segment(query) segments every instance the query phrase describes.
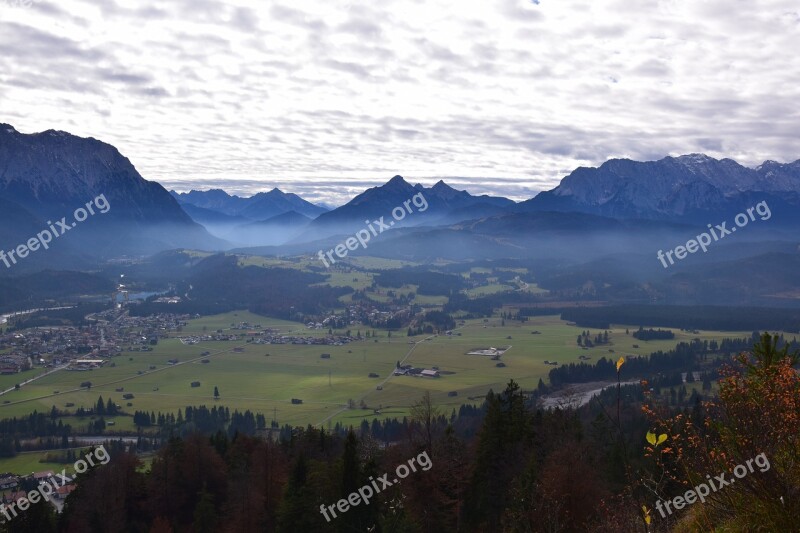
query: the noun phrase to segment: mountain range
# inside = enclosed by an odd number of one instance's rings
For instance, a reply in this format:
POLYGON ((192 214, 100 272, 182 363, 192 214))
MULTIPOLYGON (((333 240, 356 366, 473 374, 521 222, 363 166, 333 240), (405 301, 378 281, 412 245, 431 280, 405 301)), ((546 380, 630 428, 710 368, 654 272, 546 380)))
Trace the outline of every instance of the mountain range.
MULTIPOLYGON (((7 251, 26 241, 53 220, 59 220, 101 193, 112 205, 108 213, 91 217, 46 254, 32 254, 19 271, 56 265, 74 269, 104 259, 182 248, 209 250, 240 249, 249 253, 282 254, 316 253, 321 248, 328 249, 380 217, 392 221, 392 209, 408 205, 404 219, 360 253, 422 261, 482 259, 496 257, 549 258, 551 264, 587 264, 613 254, 625 253, 631 262, 639 253, 657 274, 661 267, 649 257, 659 248, 668 249, 705 230, 706 225, 728 220, 759 202, 768 202, 772 215, 768 221, 759 221, 723 245, 748 246, 757 241, 794 242, 800 223, 800 161, 785 164, 769 161, 750 169, 734 161, 695 154, 644 162, 613 158, 596 168, 580 167, 565 177, 557 187, 518 204, 504 197, 469 194, 440 181, 431 187, 411 184, 398 174, 382 185, 367 189, 343 205, 331 210, 275 188, 244 199, 219 189, 183 193, 169 192, 156 182, 146 181, 115 147, 92 138, 82 138, 54 130, 25 135, 4 123, 0 127, 0 245, 7 251)), ((711 261, 711 254, 695 256, 697 264, 711 261)), ((741 259, 749 255, 743 251, 724 256, 741 259)), ((763 253, 783 253, 777 244, 763 253)), ((785 253, 796 253, 791 243, 785 253)))
POLYGON ((640 162, 627 159, 612 159, 596 168, 581 167, 566 176, 557 187, 520 204, 517 209, 522 212, 545 211, 581 212, 620 218, 641 218, 655 220, 674 220, 680 216, 682 220, 702 223, 715 221, 708 216, 740 211, 762 200, 773 200, 776 205, 798 205, 800 201, 800 160, 786 164, 767 161, 755 168, 745 167, 730 159, 715 159, 703 154, 691 154, 678 157, 666 157, 658 161, 640 162))
POLYGON ((309 218, 315 218, 328 210, 326 208, 313 204, 292 193, 285 193, 276 188, 268 192, 262 192, 247 198, 231 195, 220 189, 213 189, 205 191, 193 190, 187 193, 169 192, 181 205, 190 205, 210 210, 227 215, 255 221, 265 220, 290 211, 294 211, 309 218))

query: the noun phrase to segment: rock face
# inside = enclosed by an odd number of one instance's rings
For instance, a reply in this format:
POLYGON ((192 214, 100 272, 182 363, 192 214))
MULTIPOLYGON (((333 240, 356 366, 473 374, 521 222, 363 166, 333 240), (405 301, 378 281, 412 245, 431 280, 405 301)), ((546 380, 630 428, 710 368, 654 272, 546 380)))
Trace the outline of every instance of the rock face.
POLYGON ((773 199, 793 205, 800 205, 800 161, 784 164, 768 161, 754 169, 745 167, 730 159, 718 160, 702 154, 692 154, 678 157, 670 157, 650 162, 638 162, 625 159, 610 160, 597 168, 579 168, 563 179, 559 186, 521 204, 518 209, 525 211, 575 211, 624 218, 666 219, 680 216, 692 219, 710 214, 750 207, 761 199, 773 199))
MULTIPOLYGON (((170 248, 185 247, 210 248, 222 244, 188 216, 160 184, 143 179, 128 159, 112 146, 92 138, 81 138, 64 132, 51 130, 34 134, 21 134, 9 125, 0 123, 0 195, 8 205, 25 212, 38 221, 41 230, 47 227, 46 221, 72 220, 74 211, 102 194, 111 206, 107 213, 90 216, 66 236, 58 248, 93 257, 101 257, 109 255, 151 253, 170 248)), ((29 239, 29 224, 23 229, 3 233, 5 249, 29 239)))

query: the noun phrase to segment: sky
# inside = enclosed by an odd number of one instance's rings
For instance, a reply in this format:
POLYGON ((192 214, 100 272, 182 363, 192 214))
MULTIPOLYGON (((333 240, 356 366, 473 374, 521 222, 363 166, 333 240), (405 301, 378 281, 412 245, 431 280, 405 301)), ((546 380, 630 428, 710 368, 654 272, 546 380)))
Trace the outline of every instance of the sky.
POLYGON ((339 205, 367 187, 379 185, 398 173, 412 183, 432 184, 440 179, 474 194, 496 194, 522 201, 552 187, 577 166, 597 166, 615 156, 643 160, 700 152, 754 166, 767 159, 788 162, 799 159, 800 7, 795 1, 773 0, 472 0, 292 1, 209 0, 0 0, 0 119, 26 134, 55 128, 115 145, 146 178, 176 190, 219 188, 244 196, 276 187, 328 205, 339 205))

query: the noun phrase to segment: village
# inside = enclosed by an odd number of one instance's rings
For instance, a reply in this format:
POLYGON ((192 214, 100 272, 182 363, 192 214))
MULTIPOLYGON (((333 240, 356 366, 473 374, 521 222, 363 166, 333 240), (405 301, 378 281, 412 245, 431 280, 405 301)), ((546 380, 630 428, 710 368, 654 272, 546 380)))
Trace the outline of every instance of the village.
POLYGON ((49 497, 49 502, 59 513, 63 507, 66 498, 76 487, 73 479, 50 470, 35 472, 22 476, 9 473, 0 473, 0 504, 8 506, 25 498, 29 495, 22 487, 38 487, 44 484, 49 484, 56 487, 49 497))
POLYGON ((49 368, 64 367, 68 370, 83 371, 102 366, 109 358, 119 354, 124 350, 136 352, 152 350, 151 346, 156 344, 160 338, 185 326, 191 317, 187 315, 159 314, 146 317, 132 317, 123 311, 111 310, 86 317, 94 321, 91 325, 81 327, 65 326, 47 326, 27 329, 21 332, 7 331, 0 336, 0 373, 7 375, 19 373, 36 367, 49 368))
POLYGON ((0 375, 11 375, 25 372, 35 368, 50 368, 81 372, 101 367, 113 357, 123 352, 150 352, 162 337, 175 336, 185 345, 194 345, 206 342, 244 340, 253 344, 270 345, 281 344, 342 346, 360 337, 360 330, 353 336, 348 328, 344 334, 334 334, 332 327, 342 328, 362 325, 358 317, 368 321, 391 319, 392 313, 355 305, 348 308, 343 316, 331 315, 306 324, 307 329, 316 330, 328 328, 328 335, 316 335, 288 334, 247 322, 233 323, 226 332, 220 329, 199 335, 180 335, 190 319, 199 318, 199 315, 161 313, 148 316, 132 316, 121 306, 88 315, 89 325, 80 327, 68 326, 41 326, 20 331, 0 330, 0 375))

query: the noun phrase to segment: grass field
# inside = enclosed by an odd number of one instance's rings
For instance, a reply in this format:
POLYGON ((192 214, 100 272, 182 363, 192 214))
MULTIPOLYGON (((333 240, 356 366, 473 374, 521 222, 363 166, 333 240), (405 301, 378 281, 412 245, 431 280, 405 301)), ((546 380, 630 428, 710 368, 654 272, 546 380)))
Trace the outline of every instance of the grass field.
MULTIPOLYGON (((188 405, 214 404, 213 389, 218 386, 222 397, 217 402, 233 409, 249 409, 263 413, 271 420, 275 412, 280 423, 319 424, 325 421, 350 421, 355 417, 373 417, 372 408, 382 407, 382 416, 393 416, 397 409, 403 411, 429 389, 439 405, 454 406, 469 402, 468 397, 484 395, 489 388, 500 389, 513 377, 524 388, 533 388, 550 370, 544 359, 561 363, 578 362, 578 356, 617 358, 621 355, 649 355, 652 351, 672 349, 679 340, 708 339, 749 335, 749 333, 703 331, 696 335, 675 330, 676 340, 644 342, 625 334, 625 325, 610 329, 611 344, 584 350, 576 345, 576 337, 583 328, 568 325, 555 316, 535 317, 523 324, 509 320, 504 327, 499 318, 469 321, 457 331, 462 335, 406 338, 404 331, 396 331, 390 339, 383 330, 376 336, 342 346, 278 345, 253 345, 242 341, 212 342, 184 346, 177 338, 162 339, 152 352, 124 353, 102 368, 87 372, 60 371, 1 396, 0 417, 22 416, 33 411, 49 411, 54 405, 63 410, 67 402, 86 407, 92 406, 100 395, 123 406, 124 410, 173 411, 188 405), (403 376, 389 377, 398 360, 419 367, 438 366, 444 374, 438 379, 403 376), (489 357, 465 355, 474 348, 513 346, 502 358, 505 368, 499 368, 489 357), (341 411, 351 399, 358 403, 363 398, 371 410, 341 411), (125 392, 135 394, 130 408, 122 397, 125 392), (203 351, 211 352, 208 365, 199 362, 203 351), (93 385, 90 390, 78 388, 81 382, 89 380, 93 385), (167 365, 167 359, 179 358, 179 365, 167 365), (292 397, 304 400, 299 406, 291 404, 292 397), (331 354, 331 359, 320 359, 322 352, 331 354), (201 387, 190 387, 191 381, 200 381, 201 387), (378 373, 380 378, 368 378, 370 372, 378 373), (239 345, 244 349, 240 354, 232 350, 239 345), (446 395, 456 390, 456 398, 446 395), (384 390, 375 390, 380 383, 384 390)), ((229 331, 231 323, 247 322, 303 335, 322 336, 326 331, 308 329, 302 324, 272 319, 242 311, 192 320, 180 334, 184 335, 220 329, 229 331)), ((37 370, 15 376, 3 376, 10 385, 34 375, 37 370)), ((117 417, 117 429, 133 429, 126 417, 117 417)))
MULTIPOLYGON (((404 331, 394 331, 390 339, 385 331, 377 331, 377 338, 367 338, 342 346, 288 345, 254 345, 242 340, 183 345, 178 338, 162 339, 152 352, 125 352, 100 369, 84 372, 59 371, 1 396, 0 418, 19 417, 35 411, 48 412, 54 405, 61 409, 93 406, 99 396, 112 400, 132 415, 134 410, 174 412, 189 405, 223 405, 231 409, 256 411, 281 424, 305 425, 354 424, 376 417, 372 409, 380 408, 382 417, 403 417, 426 390, 431 392, 434 400, 446 413, 464 403, 479 403, 489 388, 499 391, 513 378, 524 389, 535 388, 541 377, 546 383, 550 366, 543 361, 578 362, 581 355, 591 357, 590 364, 601 357, 616 359, 622 355, 648 355, 655 350, 669 350, 681 341, 749 336, 750 332, 701 331, 698 335, 675 330, 675 340, 640 341, 625 333, 626 326, 615 325, 609 332, 611 344, 583 350, 576 343, 576 337, 584 328, 569 325, 555 316, 533 317, 526 324, 498 318, 468 321, 451 335, 407 337, 404 331), (424 368, 438 367, 442 373, 440 379, 391 375, 398 361, 424 368), (500 360, 507 366, 500 368, 489 357, 465 355, 472 349, 512 345, 500 360), (349 400, 367 402, 368 410, 346 408, 349 400), (93 384, 90 390, 78 388, 81 382, 89 380, 93 384), (221 399, 213 399, 214 386, 219 388, 221 399), (167 359, 179 358, 179 365, 168 365, 167 359), (291 404, 292 397, 304 400, 300 405, 291 404), (134 394, 132 401, 121 398, 126 393, 134 394), (190 387, 191 381, 200 381, 201 387, 190 387), (330 359, 321 359, 321 353, 331 353, 330 359), (381 377, 367 377, 372 371, 381 377), (458 396, 447 396, 453 390, 458 396)), ((325 335, 327 331, 307 329, 303 324, 273 319, 241 311, 191 320, 179 335, 219 330, 242 334, 241 330, 229 330, 232 323, 248 322, 305 336, 325 335)), ((0 471, 29 471, 39 460, 24 453, 11 461, 0 460, 0 471)), ((135 430, 130 416, 115 416, 115 431, 135 430)), ((43 372, 39 369, 0 380, 10 386, 43 372)), ((83 432, 92 419, 71 417, 64 420, 83 432)))
POLYGON ((47 456, 47 452, 23 452, 12 458, 6 458, 0 459, 0 471, 14 473, 22 475, 49 470, 59 472, 67 465, 59 463, 45 462, 39 462, 47 456))

